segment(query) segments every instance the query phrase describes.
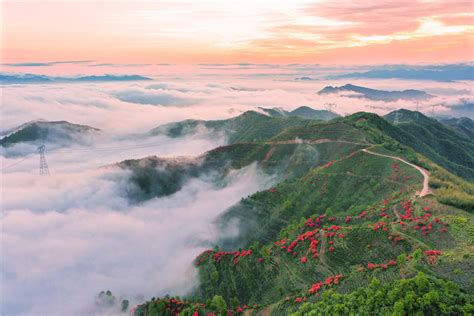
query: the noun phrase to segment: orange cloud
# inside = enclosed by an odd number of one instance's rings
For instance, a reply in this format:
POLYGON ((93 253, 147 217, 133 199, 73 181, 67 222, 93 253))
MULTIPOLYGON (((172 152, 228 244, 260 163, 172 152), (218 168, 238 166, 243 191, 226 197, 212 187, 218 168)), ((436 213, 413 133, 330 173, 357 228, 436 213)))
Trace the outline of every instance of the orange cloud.
POLYGON ((441 62, 468 61, 473 59, 472 37, 474 33, 474 13, 473 2, 460 0, 444 1, 427 0, 373 1, 364 0, 320 1, 293 0, 273 2, 263 0, 231 2, 225 0, 208 2, 189 1, 185 0, 175 1, 135 2, 131 1, 94 3, 75 0, 68 2, 47 2, 23 3, 6 0, 4 6, 3 51, 3 59, 8 62, 77 59, 90 59, 114 62, 163 62, 186 63, 213 62, 302 62, 306 61, 344 63, 351 61, 361 63, 401 61, 405 62, 436 61, 441 62), (363 56, 353 58, 361 52, 363 56))

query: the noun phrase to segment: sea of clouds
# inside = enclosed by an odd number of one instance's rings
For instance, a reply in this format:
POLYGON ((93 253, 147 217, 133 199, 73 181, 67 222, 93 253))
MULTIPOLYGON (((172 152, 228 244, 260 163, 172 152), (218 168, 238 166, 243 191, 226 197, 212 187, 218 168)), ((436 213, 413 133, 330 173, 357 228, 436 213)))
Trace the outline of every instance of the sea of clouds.
POLYGON ((469 83, 402 80, 324 80, 321 68, 315 80, 301 81, 294 78, 315 73, 312 67, 288 66, 283 69, 267 66, 238 65, 234 66, 206 65, 177 74, 168 69, 166 74, 148 74, 154 81, 94 83, 68 83, 8 85, 2 87, 1 129, 4 134, 21 124, 35 119, 62 120, 100 128, 102 133, 73 144, 47 144, 46 155, 51 174, 48 178, 38 176, 38 157, 35 145, 23 144, 0 151, 2 168, 1 181, 1 310, 3 315, 86 315, 119 313, 116 309, 104 310, 94 303, 100 290, 110 290, 118 297, 127 297, 134 304, 141 303, 143 299, 167 294, 185 294, 196 285, 196 272, 191 264, 195 257, 219 238, 213 221, 223 212, 242 198, 270 186, 274 180, 265 175, 254 165, 229 173, 225 187, 217 187, 203 177, 189 180, 180 191, 170 196, 153 199, 138 205, 130 204, 123 193, 131 186, 129 172, 115 167, 100 168, 123 160, 154 155, 163 157, 194 156, 226 143, 226 138, 205 132, 176 139, 161 135, 149 136, 147 131, 162 124, 185 119, 219 119, 231 117, 258 107, 279 107, 290 110, 303 105, 322 110, 327 103, 334 103, 336 112, 342 115, 359 111, 368 111, 384 114, 399 108, 416 109, 429 114, 434 110, 439 115, 458 115, 458 106, 472 102, 472 90, 469 83), (321 96, 315 93, 327 85, 341 85, 349 83, 385 90, 421 89, 437 97, 419 103, 408 101, 385 102, 345 97, 341 95, 321 96), (12 149, 17 155, 7 155, 12 149))

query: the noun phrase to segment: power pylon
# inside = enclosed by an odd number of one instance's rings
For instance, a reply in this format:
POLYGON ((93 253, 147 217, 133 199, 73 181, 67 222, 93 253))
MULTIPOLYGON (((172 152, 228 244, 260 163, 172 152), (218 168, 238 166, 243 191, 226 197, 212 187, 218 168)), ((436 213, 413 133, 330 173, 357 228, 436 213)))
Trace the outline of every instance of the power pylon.
POLYGON ((49 175, 49 171, 45 156, 45 145, 43 144, 37 148, 37 150, 40 156, 40 163, 39 174, 42 175, 49 175))
POLYGON ((398 124, 400 119, 400 113, 398 110, 395 114, 394 124, 398 124))
POLYGON ((326 110, 331 112, 335 109, 333 108, 336 108, 336 104, 334 103, 325 103, 324 107, 325 109, 326 110))

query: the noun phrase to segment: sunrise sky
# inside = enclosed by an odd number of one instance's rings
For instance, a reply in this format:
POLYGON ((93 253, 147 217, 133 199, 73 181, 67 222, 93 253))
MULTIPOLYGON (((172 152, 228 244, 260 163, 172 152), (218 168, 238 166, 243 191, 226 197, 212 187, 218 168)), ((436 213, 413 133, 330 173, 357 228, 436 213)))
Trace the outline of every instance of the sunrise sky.
POLYGON ((39 62, 78 60, 98 60, 102 62, 141 63, 198 63, 209 62, 222 63, 255 62, 293 63, 306 62, 326 64, 352 64, 446 62, 472 61, 474 54, 473 39, 474 31, 474 1, 451 0, 445 1, 426 0, 330 1, 275 0, 271 1, 137 1, 133 0, 123 1, 24 1, 4 0, 3 5, 2 58, 4 63, 39 62))

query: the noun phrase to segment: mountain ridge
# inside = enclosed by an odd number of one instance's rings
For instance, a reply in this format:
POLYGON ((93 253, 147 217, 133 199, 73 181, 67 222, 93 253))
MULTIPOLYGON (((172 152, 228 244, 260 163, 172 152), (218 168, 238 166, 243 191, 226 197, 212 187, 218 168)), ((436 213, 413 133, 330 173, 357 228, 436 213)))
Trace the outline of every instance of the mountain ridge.
POLYGON ((345 97, 356 98, 365 98, 370 100, 379 101, 385 101, 387 102, 401 100, 424 100, 434 97, 424 91, 411 89, 399 91, 389 91, 373 89, 355 85, 349 84, 344 85, 339 87, 327 86, 318 92, 319 95, 331 94, 335 94, 343 92, 353 92, 358 94, 350 95, 344 95, 345 97))

